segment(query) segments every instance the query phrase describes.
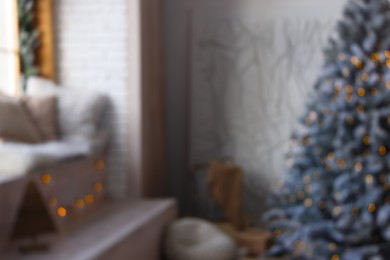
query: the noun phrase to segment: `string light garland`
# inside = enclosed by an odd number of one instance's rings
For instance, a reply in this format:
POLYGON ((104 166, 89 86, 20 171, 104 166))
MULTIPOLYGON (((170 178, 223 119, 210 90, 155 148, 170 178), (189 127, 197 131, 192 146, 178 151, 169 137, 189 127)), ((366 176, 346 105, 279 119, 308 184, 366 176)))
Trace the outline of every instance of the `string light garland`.
MULTIPOLYGON (((82 198, 78 198, 74 199, 72 206, 65 206, 66 203, 62 203, 58 201, 58 196, 51 196, 46 203, 51 207, 57 208, 55 211, 58 217, 63 218, 67 217, 68 213, 68 209, 75 208, 79 209, 83 209, 87 204, 91 204, 95 201, 95 197, 92 193, 101 193, 103 190, 103 183, 95 181, 91 186, 90 194, 89 192, 82 198)), ((40 180, 42 184, 47 185, 53 183, 52 176, 48 173, 44 173, 40 176, 40 180)), ((101 171, 105 169, 105 164, 103 160, 99 160, 95 162, 95 170, 101 171)))

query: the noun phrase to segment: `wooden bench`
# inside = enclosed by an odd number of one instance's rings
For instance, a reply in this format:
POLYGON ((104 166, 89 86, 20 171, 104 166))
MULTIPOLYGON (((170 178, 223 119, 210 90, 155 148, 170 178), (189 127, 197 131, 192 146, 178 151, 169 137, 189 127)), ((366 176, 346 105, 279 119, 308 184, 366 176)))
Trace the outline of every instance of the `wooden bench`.
POLYGON ((162 247, 164 231, 167 225, 176 218, 177 214, 176 201, 168 199, 163 200, 133 200, 118 202, 105 203, 76 226, 57 239, 53 244, 51 250, 47 252, 27 255, 22 255, 14 251, 5 253, 0 255, 0 259, 15 260, 88 260, 92 259, 101 260, 156 260, 161 259, 162 253, 162 247))

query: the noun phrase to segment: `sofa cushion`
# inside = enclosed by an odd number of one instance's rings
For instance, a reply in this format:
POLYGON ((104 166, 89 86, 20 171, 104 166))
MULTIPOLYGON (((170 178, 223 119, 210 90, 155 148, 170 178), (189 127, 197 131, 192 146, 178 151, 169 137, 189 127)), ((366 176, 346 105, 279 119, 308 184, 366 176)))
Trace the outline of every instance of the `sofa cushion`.
POLYGON ((64 160, 82 156, 87 156, 91 154, 91 150, 92 148, 89 143, 83 142, 79 142, 51 141, 53 142, 48 142, 36 144, 31 144, 8 142, 4 142, 0 144, 0 179, 2 174, 17 176, 25 175, 30 171, 38 167, 49 166, 64 160))
POLYGON ((79 88, 65 87, 61 87, 52 82, 51 81, 36 77, 30 77, 28 84, 28 94, 35 96, 50 95, 50 94, 58 96, 59 124, 61 138, 68 140, 88 140, 92 143, 97 130, 99 121, 107 102, 106 96, 95 91, 84 90, 79 88))
POLYGON ((45 96, 39 97, 27 96, 21 97, 21 101, 24 106, 35 123, 42 136, 45 141, 52 141, 58 139, 58 134, 57 111, 57 97, 53 96, 45 96))
POLYGON ((4 140, 10 140, 27 143, 37 143, 43 140, 40 134, 38 129, 23 107, 21 103, 9 97, 0 94, 0 138, 4 140))

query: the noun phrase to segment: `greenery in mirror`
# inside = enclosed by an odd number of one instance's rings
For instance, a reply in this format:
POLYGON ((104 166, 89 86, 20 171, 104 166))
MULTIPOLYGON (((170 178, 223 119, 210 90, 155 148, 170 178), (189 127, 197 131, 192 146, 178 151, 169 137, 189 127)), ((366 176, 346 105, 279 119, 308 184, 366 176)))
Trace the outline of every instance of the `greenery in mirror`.
POLYGON ((273 208, 264 215, 264 220, 275 236, 276 243, 268 252, 269 256, 286 255, 293 259, 330 259, 334 260, 385 259, 383 255, 390 242, 390 7, 387 0, 349 0, 334 35, 330 39, 329 47, 325 52, 325 64, 316 84, 312 95, 306 106, 306 111, 292 137, 287 173, 275 192, 272 202, 273 208))
POLYGON ((21 64, 21 87, 23 91, 26 91, 28 77, 38 74, 38 69, 35 65, 35 51, 39 46, 39 33, 36 27, 35 20, 35 0, 18 0, 18 9, 19 31, 20 62, 21 64))

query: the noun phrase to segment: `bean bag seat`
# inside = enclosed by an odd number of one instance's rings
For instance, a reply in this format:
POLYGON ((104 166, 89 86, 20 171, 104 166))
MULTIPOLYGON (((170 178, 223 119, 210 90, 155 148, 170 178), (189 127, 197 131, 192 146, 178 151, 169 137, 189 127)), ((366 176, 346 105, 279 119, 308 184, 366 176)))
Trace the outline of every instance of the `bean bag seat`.
POLYGON ((194 218, 184 218, 173 223, 168 227, 165 247, 166 255, 169 260, 229 260, 236 259, 237 255, 237 249, 233 240, 228 236, 213 225, 206 221, 194 218))

